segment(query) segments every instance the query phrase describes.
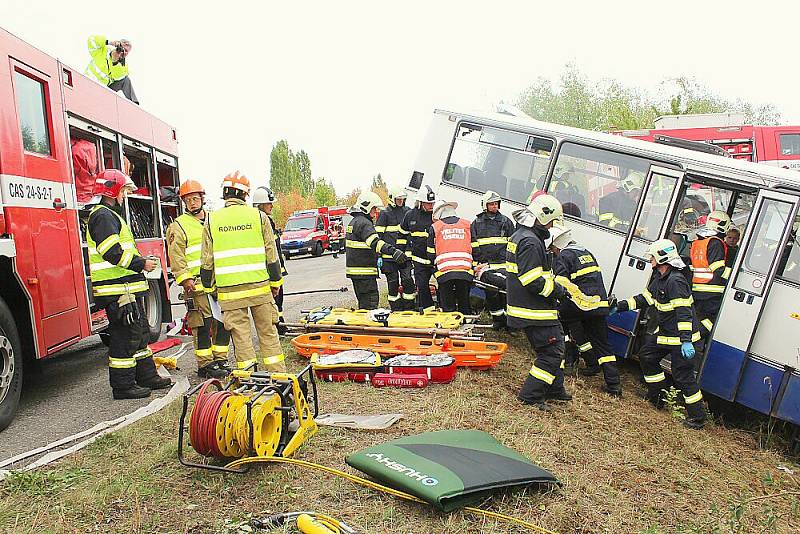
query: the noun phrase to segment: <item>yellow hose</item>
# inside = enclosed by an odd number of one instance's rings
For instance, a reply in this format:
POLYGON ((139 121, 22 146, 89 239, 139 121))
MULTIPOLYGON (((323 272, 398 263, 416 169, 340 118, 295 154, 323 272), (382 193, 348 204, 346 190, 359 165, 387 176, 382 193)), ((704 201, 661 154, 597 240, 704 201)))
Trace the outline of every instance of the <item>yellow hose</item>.
MULTIPOLYGON (((340 470, 311 462, 291 458, 256 456, 239 459, 229 463, 226 467, 233 469, 249 463, 284 463, 318 470, 344 478, 358 484, 410 501, 425 504, 429 504, 413 495, 340 470)), ((473 514, 508 522, 542 534, 557 534, 557 533, 523 520, 500 513, 473 507, 464 507, 463 510, 473 514)))

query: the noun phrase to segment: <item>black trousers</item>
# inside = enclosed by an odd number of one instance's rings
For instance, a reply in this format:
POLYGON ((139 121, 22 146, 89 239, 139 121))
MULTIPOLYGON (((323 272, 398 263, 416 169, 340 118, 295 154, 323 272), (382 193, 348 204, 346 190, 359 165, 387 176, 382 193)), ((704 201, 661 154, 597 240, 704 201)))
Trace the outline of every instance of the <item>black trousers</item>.
POLYGON ((156 368, 152 358, 152 353, 148 347, 149 337, 149 325, 143 310, 142 299, 137 299, 136 304, 138 308, 139 319, 133 325, 127 325, 122 322, 116 298, 109 300, 105 307, 109 322, 108 332, 109 336, 109 379, 112 389, 129 389, 137 383, 146 383, 157 377, 156 368))
MULTIPOLYGON (((196 348, 196 352, 202 351, 206 353, 210 352, 213 356, 213 361, 220 361, 227 362, 227 353, 231 337, 230 331, 224 328, 224 323, 212 317, 204 317, 202 325, 194 328, 197 335, 196 348)), ((198 353, 198 360, 200 363, 200 358, 198 353)))
POLYGON ((610 386, 620 384, 620 377, 616 362, 616 358, 608 340, 607 318, 603 315, 592 316, 587 315, 577 319, 571 319, 567 321, 567 325, 570 337, 577 347, 580 356, 584 358, 588 367, 594 367, 601 366, 606 384, 610 386))
POLYGON ((532 403, 543 402, 547 391, 559 392, 564 389, 563 361, 564 355, 564 334, 561 324, 550 326, 528 326, 524 330, 530 344, 535 353, 534 362, 518 396, 521 401, 532 403))
POLYGON ((417 300, 416 305, 418 310, 424 310, 434 307, 433 297, 430 290, 430 280, 433 275, 433 268, 429 265, 425 265, 415 262, 413 266, 414 272, 414 279, 417 290, 417 300))
POLYGON ((700 325, 700 331, 703 339, 706 343, 719 313, 722 298, 721 294, 719 297, 700 299, 695 298, 694 303, 694 307, 697 318, 700 325))
POLYGON ((386 275, 388 291, 388 299, 390 307, 393 311, 412 310, 415 308, 416 288, 410 263, 406 263, 403 267, 398 266, 395 262, 388 262, 385 260, 381 271, 386 275), (400 289, 402 283, 402 293, 400 289))
POLYGON ((377 282, 377 278, 353 278, 351 279, 358 303, 359 309, 363 309, 370 310, 378 308, 379 304, 379 295, 377 282))
POLYGON ((441 309, 446 312, 458 311, 465 315, 471 315, 471 307, 469 299, 471 284, 470 280, 458 279, 454 279, 446 281, 440 281, 438 287, 438 296, 441 309))
POLYGON ((279 322, 284 322, 283 308, 284 294, 284 289, 282 284, 279 288, 278 295, 274 299, 276 304, 279 312, 279 322))
POLYGON ((130 80, 129 75, 124 78, 110 83, 108 87, 114 91, 121 91, 127 99, 138 105, 140 105, 134 89, 130 80))
POLYGON ((661 360, 666 357, 670 358, 672 376, 675 387, 681 391, 689 418, 699 420, 705 419, 705 412, 702 401, 703 397, 696 380, 694 362, 683 357, 680 346, 660 345, 655 342, 655 336, 649 336, 639 355, 640 364, 648 390, 648 399, 654 404, 658 405, 663 401, 664 395, 663 391, 669 387, 666 376, 660 364, 661 360))

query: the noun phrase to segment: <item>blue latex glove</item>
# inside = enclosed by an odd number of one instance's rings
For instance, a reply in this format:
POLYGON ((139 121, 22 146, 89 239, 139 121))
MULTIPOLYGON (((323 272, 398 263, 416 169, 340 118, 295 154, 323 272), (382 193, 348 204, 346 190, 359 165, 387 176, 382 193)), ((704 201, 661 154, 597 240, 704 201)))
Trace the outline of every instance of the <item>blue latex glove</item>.
POLYGON ((683 356, 687 359, 692 359, 695 355, 695 348, 691 342, 683 342, 681 345, 681 351, 683 356))
POLYGON ((377 260, 377 265, 378 269, 381 269, 383 265, 383 260, 380 256, 377 260))

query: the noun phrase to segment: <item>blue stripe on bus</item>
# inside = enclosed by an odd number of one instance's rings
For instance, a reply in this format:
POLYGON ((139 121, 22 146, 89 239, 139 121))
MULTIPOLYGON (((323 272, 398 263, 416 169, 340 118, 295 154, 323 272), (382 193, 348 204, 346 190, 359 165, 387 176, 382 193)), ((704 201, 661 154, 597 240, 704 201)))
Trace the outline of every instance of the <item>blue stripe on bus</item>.
POLYGON ((754 360, 748 359, 735 400, 738 403, 753 409, 764 414, 769 414, 778 392, 784 371, 754 360))
MULTIPOLYGON (((608 324, 624 329, 628 331, 633 331, 637 313, 634 311, 627 311, 608 316, 608 324)), ((608 334, 609 343, 617 357, 621 358, 625 357, 630 337, 609 329, 608 334)))
POLYGON ((745 353, 741 350, 717 341, 713 341, 706 359, 699 385, 701 389, 732 402, 735 396, 739 372, 745 360, 745 353))
POLYGON ((800 424, 800 378, 796 375, 792 375, 789 379, 787 386, 776 414, 779 419, 789 421, 795 424, 800 424))

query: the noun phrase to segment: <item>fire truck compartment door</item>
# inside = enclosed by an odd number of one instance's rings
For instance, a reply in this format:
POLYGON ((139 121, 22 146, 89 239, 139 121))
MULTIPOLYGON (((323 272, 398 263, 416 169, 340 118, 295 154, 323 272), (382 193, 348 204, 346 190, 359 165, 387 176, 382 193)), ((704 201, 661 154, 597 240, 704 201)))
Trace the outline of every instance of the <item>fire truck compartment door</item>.
MULTIPOLYGON (((754 374, 758 365, 750 360, 748 355, 753 353, 753 340, 759 326, 775 332, 775 325, 762 320, 770 314, 765 312, 781 255, 789 238, 800 200, 797 196, 775 191, 761 190, 756 200, 755 207, 745 230, 738 254, 733 266, 728 288, 723 295, 721 309, 714 326, 712 343, 701 370, 700 385, 702 389, 730 401, 735 401, 767 413, 754 398, 742 398, 743 391, 740 385, 745 380, 751 380, 749 374, 754 374)), ((761 399, 760 404, 772 402, 778 391, 778 383, 773 383, 771 398, 761 399)), ((759 377, 761 389, 758 396, 763 397, 768 390, 767 385, 759 377)), ((765 358, 774 356, 766 353, 765 358)))

